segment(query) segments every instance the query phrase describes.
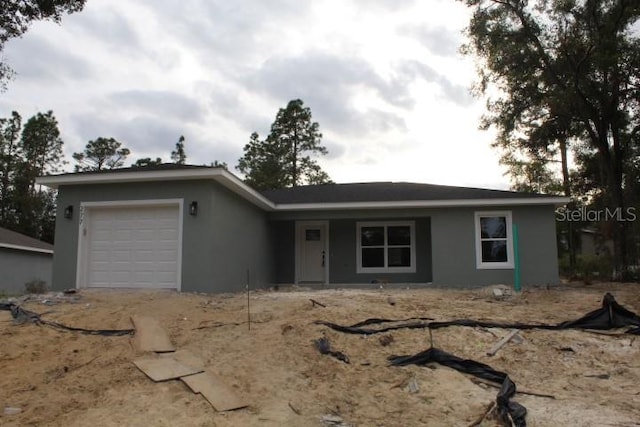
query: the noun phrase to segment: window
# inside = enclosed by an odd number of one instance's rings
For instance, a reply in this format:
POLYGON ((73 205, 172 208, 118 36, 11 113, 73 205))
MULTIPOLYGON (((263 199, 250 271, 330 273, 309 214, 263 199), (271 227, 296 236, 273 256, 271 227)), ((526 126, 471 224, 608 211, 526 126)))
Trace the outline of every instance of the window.
POLYGON ((513 268, 513 256, 512 225, 511 212, 507 211, 501 212, 476 212, 475 216, 476 250, 477 269, 504 269, 513 268))
POLYGON ((415 246, 414 221, 392 222, 357 222, 357 273, 374 273, 415 272, 415 246))
POLYGON ((306 229, 305 232, 305 240, 308 241, 320 241, 321 239, 321 230, 319 229, 306 229))

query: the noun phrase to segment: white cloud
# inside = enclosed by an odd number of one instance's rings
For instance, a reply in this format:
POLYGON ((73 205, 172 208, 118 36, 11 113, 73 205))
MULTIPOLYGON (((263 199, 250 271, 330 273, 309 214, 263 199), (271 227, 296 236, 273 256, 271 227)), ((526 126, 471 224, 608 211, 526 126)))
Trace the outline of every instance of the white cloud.
POLYGON ((468 90, 475 78, 472 62, 456 52, 469 16, 463 4, 446 0, 415 1, 381 0, 367 2, 328 0, 314 2, 241 0, 129 1, 90 0, 83 12, 65 18, 61 25, 37 22, 23 38, 8 42, 4 56, 19 74, 0 98, 0 117, 16 109, 26 118, 40 111, 53 110, 59 121, 69 159, 72 152, 81 150, 89 139, 107 135, 123 141, 132 151, 132 161, 140 157, 168 157, 179 135, 186 135, 188 160, 197 164, 224 160, 233 169, 253 130, 265 136, 278 109, 292 99, 301 98, 319 123, 330 154, 319 161, 336 182, 385 180, 430 182, 457 185, 507 186, 490 145, 492 134, 477 130, 483 102, 471 98, 468 90))

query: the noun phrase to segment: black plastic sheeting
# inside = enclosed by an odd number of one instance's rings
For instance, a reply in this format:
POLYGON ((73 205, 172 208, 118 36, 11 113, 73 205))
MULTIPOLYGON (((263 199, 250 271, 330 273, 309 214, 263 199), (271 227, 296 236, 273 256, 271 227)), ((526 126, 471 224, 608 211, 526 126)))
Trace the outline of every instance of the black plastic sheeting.
POLYGON ((425 365, 431 363, 438 363, 461 372, 469 374, 501 385, 496 400, 496 408, 499 421, 506 426, 526 427, 526 408, 511 399, 516 394, 516 386, 506 373, 497 371, 488 365, 473 360, 463 359, 436 348, 431 348, 412 356, 392 356, 388 358, 392 366, 404 366, 412 364, 419 365, 425 365))
POLYGON ((428 320, 435 320, 431 318, 412 318, 395 320, 393 319, 371 318, 349 326, 342 326, 320 320, 313 322, 316 324, 324 325, 341 332, 367 335, 385 332, 398 329, 416 329, 425 328, 429 326, 428 320), (393 323, 397 323, 399 322, 409 322, 378 328, 363 328, 363 326, 378 324, 393 323))
POLYGON ((419 322, 408 322, 386 327, 374 328, 363 328, 363 326, 393 322, 405 322, 412 319, 399 320, 377 319, 370 319, 348 326, 344 326, 320 320, 314 323, 324 325, 335 330, 346 333, 367 335, 385 332, 390 330, 424 328, 435 329, 452 326, 487 327, 493 327, 509 329, 543 329, 550 330, 573 329, 583 329, 606 330, 618 328, 629 327, 626 333, 640 336, 640 317, 617 303, 612 294, 606 293, 603 298, 602 307, 586 314, 579 319, 553 324, 507 323, 503 323, 466 319, 462 319, 440 322, 425 322, 430 318, 416 318, 419 322))
MULTIPOLYGON (((582 329, 604 330, 628 327, 627 334, 640 335, 640 317, 617 303, 612 294, 606 293, 603 298, 601 308, 592 311, 577 319, 556 324, 502 323, 462 319, 440 322, 428 322, 429 318, 417 318, 397 320, 373 318, 348 326, 344 326, 320 320, 315 322, 340 332, 355 334, 370 335, 398 329, 409 329, 422 328, 437 329, 452 326, 487 327, 495 327, 509 329, 543 329, 547 330, 582 329), (373 328, 364 326, 389 324, 396 323, 395 325, 373 328)), ((501 386, 496 399, 496 406, 499 421, 505 426, 526 427, 526 408, 511 399, 516 394, 516 386, 506 373, 497 371, 488 365, 472 360, 461 358, 436 348, 431 348, 411 356, 390 356, 389 361, 392 366, 403 366, 411 364, 422 365, 436 363, 495 383, 501 386)))
POLYGON ((132 329, 117 330, 109 329, 98 329, 100 330, 72 327, 53 321, 42 319, 40 314, 27 310, 14 303, 0 303, 0 311, 10 311, 15 322, 21 324, 28 322, 34 323, 38 325, 46 325, 57 329, 81 333, 90 335, 113 336, 121 336, 133 334, 136 330, 132 329))

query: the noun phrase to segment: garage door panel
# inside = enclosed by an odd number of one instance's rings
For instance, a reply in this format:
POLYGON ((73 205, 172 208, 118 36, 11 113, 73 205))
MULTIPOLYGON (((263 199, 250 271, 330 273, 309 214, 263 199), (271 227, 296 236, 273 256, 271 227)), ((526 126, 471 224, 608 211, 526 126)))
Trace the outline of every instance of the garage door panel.
POLYGON ((165 262, 169 261, 173 263, 175 263, 176 257, 176 252, 173 250, 158 250, 154 252, 155 256, 155 260, 159 262, 165 262))
POLYGON ((133 232, 133 238, 138 241, 153 241, 155 237, 155 230, 151 229, 138 229, 133 232))
POLYGON ((93 241, 94 239, 94 244, 92 245, 92 249, 94 250, 98 250, 106 248, 108 248, 110 244, 109 241, 111 235, 112 234, 108 232, 96 233, 94 232, 92 236, 91 236, 93 241))
POLYGON ((174 271, 177 265, 173 262, 158 262, 155 267, 155 271, 165 274, 166 273, 170 273, 174 271))
POLYGON ((154 251, 150 250, 137 250, 134 255, 135 261, 141 262, 144 261, 153 261, 154 259, 154 251))
POLYGON ((123 230, 115 229, 110 232, 110 236, 106 236, 105 238, 108 239, 112 239, 113 241, 120 242, 128 242, 132 240, 132 232, 129 230, 123 230))
POLYGON ((148 261, 140 260, 136 260, 134 268, 134 271, 153 271, 156 266, 159 262, 155 259, 153 259, 148 261))
POLYGON ((114 250, 111 254, 111 261, 116 262, 122 262, 126 263, 130 262, 131 258, 131 252, 128 250, 114 250))
POLYGON ((176 226, 175 221, 173 221, 166 219, 158 219, 160 220, 156 220, 158 225, 159 225, 162 230, 176 230, 176 226))
POLYGON ((94 271, 98 273, 107 272, 110 270, 110 263, 108 262, 95 262, 94 265, 94 271))
POLYGON ((107 208, 92 208, 89 216, 89 227, 87 271, 87 286, 106 287, 176 288, 178 282, 179 224, 178 206, 154 206, 107 208))
POLYGON ((120 274, 115 274, 109 270, 104 271, 96 271, 94 274, 93 279, 95 283, 95 286, 109 286, 112 284, 120 283, 124 281, 128 281, 128 275, 120 274))
POLYGON ((99 249, 95 249, 91 251, 91 256, 94 262, 107 261, 109 260, 110 251, 106 250, 107 248, 104 247, 99 249))
POLYGON ((90 250, 94 253, 99 253, 108 251, 110 247, 110 245, 102 240, 103 241, 96 242, 90 250))
POLYGON ((149 272, 139 272, 135 274, 135 281, 140 285, 152 285, 154 282, 154 274, 149 272))
POLYGON ((154 275, 154 282, 167 283, 171 280, 172 274, 173 273, 167 272, 166 273, 160 272, 156 272, 154 275))
POLYGON ((160 235, 156 241, 156 242, 158 246, 161 250, 167 250, 171 249, 174 250, 176 249, 174 245, 173 244, 178 238, 177 234, 172 238, 160 238, 160 235))
POLYGON ((158 231, 157 239, 161 241, 165 240, 168 241, 173 241, 177 239, 178 234, 177 230, 168 230, 164 229, 158 231))
POLYGON ((107 265, 107 269, 108 269, 115 272, 127 272, 131 271, 131 260, 123 260, 117 261, 112 258, 108 264, 107 265))

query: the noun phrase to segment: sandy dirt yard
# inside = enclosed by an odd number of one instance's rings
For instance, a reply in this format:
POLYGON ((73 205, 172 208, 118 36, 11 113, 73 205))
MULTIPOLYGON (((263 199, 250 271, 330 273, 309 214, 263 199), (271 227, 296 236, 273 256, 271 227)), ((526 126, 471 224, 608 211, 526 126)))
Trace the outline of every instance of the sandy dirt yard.
MULTIPOLYGON (((391 355, 413 355, 431 346, 427 329, 404 329, 371 336, 348 335, 313 323, 316 319, 348 325, 370 318, 402 319, 425 316, 439 321, 465 318, 501 322, 531 322, 554 323, 577 318, 600 307, 604 292, 611 292, 619 303, 633 312, 640 313, 640 284, 566 284, 552 289, 534 288, 497 301, 488 290, 451 290, 439 289, 311 290, 302 288, 274 291, 255 291, 250 294, 251 326, 247 326, 247 294, 204 295, 163 291, 84 291, 64 298, 46 297, 22 304, 25 308, 43 314, 42 318, 78 327, 102 329, 132 329, 131 315, 154 316, 167 331, 175 346, 197 355, 249 404, 248 408, 218 413, 201 395, 193 393, 181 380, 154 383, 131 362, 144 354, 136 350, 132 336, 106 337, 80 334, 32 324, 14 325, 9 311, 0 311, 0 426, 470 426, 496 398, 497 389, 477 384, 469 376, 439 365, 391 367, 386 359, 391 355), (349 364, 319 353, 312 341, 324 336, 351 360, 349 364), (314 299, 327 307, 311 304, 314 299)), ((522 342, 508 342, 494 357, 485 354, 509 330, 453 326, 433 331, 433 346, 462 357, 479 361, 508 373, 520 389, 556 396, 552 399, 517 393, 515 400, 528 408, 528 426, 640 426, 640 341, 631 335, 605 335, 576 330, 521 330, 522 342)), ((496 420, 486 419, 482 426, 496 426, 496 420)))

